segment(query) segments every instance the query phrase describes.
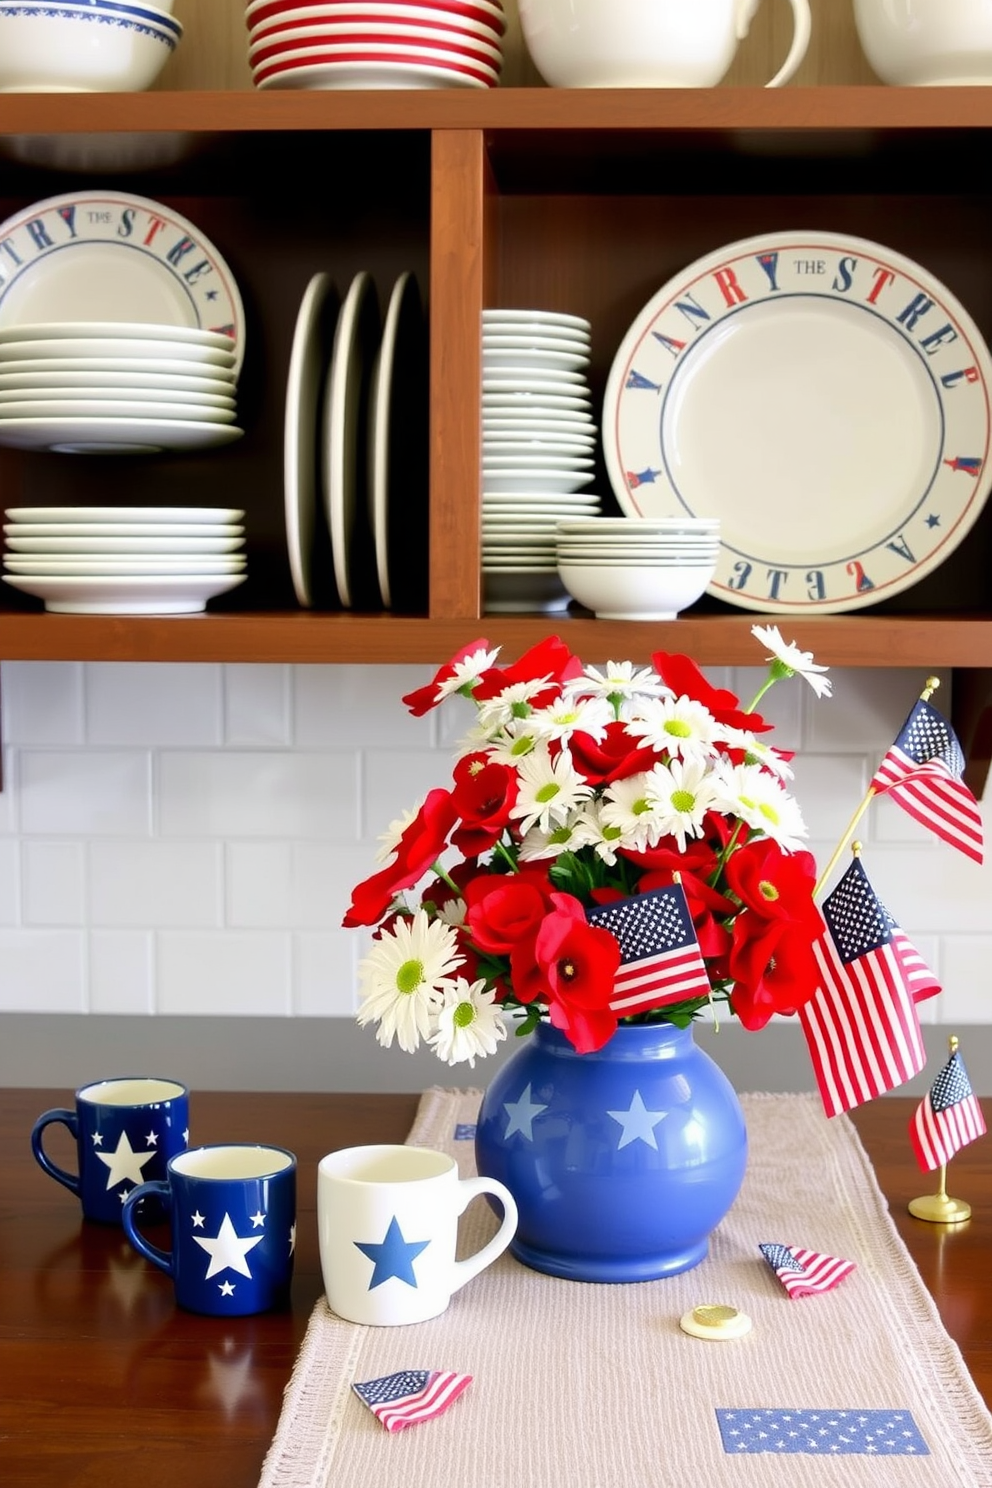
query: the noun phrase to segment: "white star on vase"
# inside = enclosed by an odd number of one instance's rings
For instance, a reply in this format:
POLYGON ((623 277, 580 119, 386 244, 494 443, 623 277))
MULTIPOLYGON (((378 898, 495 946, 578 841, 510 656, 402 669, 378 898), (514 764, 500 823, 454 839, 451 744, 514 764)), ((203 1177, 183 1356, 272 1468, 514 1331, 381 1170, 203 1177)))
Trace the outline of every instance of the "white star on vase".
POLYGON ((518 1130, 526 1139, 533 1141, 532 1125, 536 1116, 547 1109, 547 1105, 536 1103, 532 1100, 532 1090, 529 1082, 517 1102, 504 1102, 504 1108, 510 1118, 504 1134, 504 1139, 508 1138, 518 1130))
POLYGON ((210 1260, 205 1279, 209 1279, 219 1272, 229 1268, 251 1279, 252 1275, 246 1257, 248 1252, 263 1241, 263 1235, 242 1239, 237 1234, 229 1215, 226 1211, 217 1235, 212 1239, 193 1235, 193 1240, 209 1254, 210 1260))
POLYGON ((623 1130, 618 1142, 618 1150, 637 1140, 641 1140, 654 1150, 658 1150, 654 1128, 668 1113, 663 1111, 651 1111, 646 1109, 639 1091, 635 1091, 628 1110, 611 1110, 606 1113, 620 1124, 623 1130))
POLYGON ((145 1182, 142 1171, 143 1167, 155 1156, 154 1152, 137 1153, 133 1151, 126 1131, 122 1131, 116 1150, 112 1153, 97 1152, 96 1156, 108 1166, 107 1191, 127 1179, 136 1185, 145 1182))
POLYGON ((254 1229, 255 1228, 259 1228, 264 1224, 266 1216, 260 1210, 254 1215, 250 1217, 254 1229))
POLYGON ((232 1296, 236 1287, 231 1282, 226 1281, 220 1284, 219 1290, 222 1296, 232 1296))

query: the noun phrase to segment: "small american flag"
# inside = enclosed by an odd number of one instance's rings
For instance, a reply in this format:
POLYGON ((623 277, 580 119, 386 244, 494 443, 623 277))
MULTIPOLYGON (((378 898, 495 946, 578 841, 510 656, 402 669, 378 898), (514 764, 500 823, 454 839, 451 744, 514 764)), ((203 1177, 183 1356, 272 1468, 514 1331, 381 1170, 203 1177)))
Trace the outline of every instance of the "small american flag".
POLYGON ((930 1171, 946 1164, 956 1152, 986 1132, 986 1125, 981 1108, 974 1094, 960 1054, 955 1051, 916 1110, 910 1122, 910 1141, 921 1169, 930 1171))
POLYGON ((389 1432, 396 1432, 406 1427, 438 1417, 451 1405, 472 1381, 472 1375, 424 1369, 406 1370, 365 1382, 353 1383, 352 1388, 389 1432))
POLYGON ((614 979, 615 996, 609 1005, 620 1017, 692 998, 709 998, 711 988, 683 889, 679 883, 587 911, 588 923, 610 931, 620 944, 621 961, 614 979))
POLYGON ((910 954, 894 935, 894 921, 877 897, 859 859, 855 858, 822 907, 827 927, 813 947, 820 975, 818 991, 798 1010, 827 1116, 840 1114, 906 1082, 924 1068, 926 1057, 916 1008, 917 978, 903 960, 910 954))
POLYGON ((855 1269, 855 1263, 805 1249, 777 1243, 762 1243, 758 1246, 764 1257, 792 1299, 830 1291, 855 1269))
POLYGON ((895 741, 888 751, 871 782, 876 792, 886 792, 912 817, 980 864, 983 859, 983 831, 980 813, 974 796, 962 779, 965 762, 959 742, 951 726, 931 704, 920 698, 914 706, 895 741))

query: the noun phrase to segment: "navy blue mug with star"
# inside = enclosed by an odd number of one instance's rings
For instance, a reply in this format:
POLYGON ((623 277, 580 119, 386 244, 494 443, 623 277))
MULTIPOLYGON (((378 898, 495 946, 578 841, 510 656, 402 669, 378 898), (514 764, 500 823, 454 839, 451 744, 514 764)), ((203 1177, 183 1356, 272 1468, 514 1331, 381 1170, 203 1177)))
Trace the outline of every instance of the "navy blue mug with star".
POLYGON ((190 1149, 170 1160, 165 1181, 147 1183, 129 1194, 123 1206, 121 1222, 133 1247, 173 1279, 177 1304, 189 1311, 218 1316, 242 1316, 278 1308, 288 1303, 295 1249, 296 1211, 296 1160, 293 1153, 278 1147, 243 1144, 217 1144, 190 1149), (172 1246, 169 1252, 152 1243, 138 1228, 150 1200, 162 1204, 170 1217, 172 1246))
POLYGON ((79 1197, 85 1219, 119 1225, 124 1200, 136 1186, 165 1178, 168 1160, 187 1148, 189 1125, 187 1087, 175 1080, 146 1076, 113 1077, 77 1089, 74 1109, 55 1108, 40 1115, 33 1127, 31 1139, 33 1154, 44 1171, 79 1197), (54 1124, 63 1124, 77 1141, 78 1171, 74 1174, 56 1164, 43 1147, 45 1129, 54 1124))

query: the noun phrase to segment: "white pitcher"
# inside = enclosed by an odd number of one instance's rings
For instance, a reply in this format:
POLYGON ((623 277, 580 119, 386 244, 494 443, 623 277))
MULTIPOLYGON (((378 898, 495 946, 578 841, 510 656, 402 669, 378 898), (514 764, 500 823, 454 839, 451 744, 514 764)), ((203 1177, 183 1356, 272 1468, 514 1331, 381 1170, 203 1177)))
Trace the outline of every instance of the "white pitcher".
MULTIPOLYGON (((761 0, 517 0, 521 25, 530 56, 544 80, 553 87, 708 87, 719 83, 732 64, 739 41, 745 38, 761 0)), ((805 56, 812 28, 808 0, 791 0, 794 26, 792 43, 784 64, 766 86, 779 87, 792 78, 805 56)))

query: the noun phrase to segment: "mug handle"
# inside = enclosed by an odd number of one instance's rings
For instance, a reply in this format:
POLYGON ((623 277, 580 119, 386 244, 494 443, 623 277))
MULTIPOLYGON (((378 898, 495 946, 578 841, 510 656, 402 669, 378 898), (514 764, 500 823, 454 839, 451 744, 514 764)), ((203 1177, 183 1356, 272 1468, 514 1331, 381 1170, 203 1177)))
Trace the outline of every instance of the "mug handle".
POLYGON ((123 1204, 121 1214, 123 1228, 128 1238, 136 1250, 168 1275, 174 1277, 175 1272, 173 1255, 150 1242, 137 1228, 137 1209, 144 1199, 154 1196, 160 1200, 167 1216, 171 1214, 172 1205, 170 1184, 166 1181, 153 1181, 136 1186, 126 1197, 123 1204))
POLYGON ((43 1149, 42 1138, 44 1130, 51 1124, 63 1124, 68 1128, 74 1139, 78 1139, 78 1122, 76 1113, 71 1110, 58 1108, 50 1110, 42 1114, 34 1124, 31 1135, 31 1143, 33 1154, 43 1170, 77 1196, 80 1192, 80 1177, 71 1173, 55 1164, 43 1149))
POLYGON ((518 1218, 517 1206, 509 1190, 497 1180, 481 1177, 473 1179, 459 1180, 459 1206, 456 1212, 460 1216, 475 1197, 488 1194, 497 1198, 503 1206, 504 1216, 498 1231, 486 1245, 472 1256, 454 1263, 453 1270, 452 1293, 458 1290, 482 1270, 497 1259, 508 1246, 517 1228, 518 1218))
MULTIPOLYGON (((771 88, 781 87, 791 79, 804 59, 811 37, 811 15, 808 0, 789 0, 792 7, 794 29, 792 43, 788 54, 781 68, 765 86, 771 88)), ((760 0, 737 0, 736 32, 739 42, 747 36, 751 20, 757 11, 760 0)))

